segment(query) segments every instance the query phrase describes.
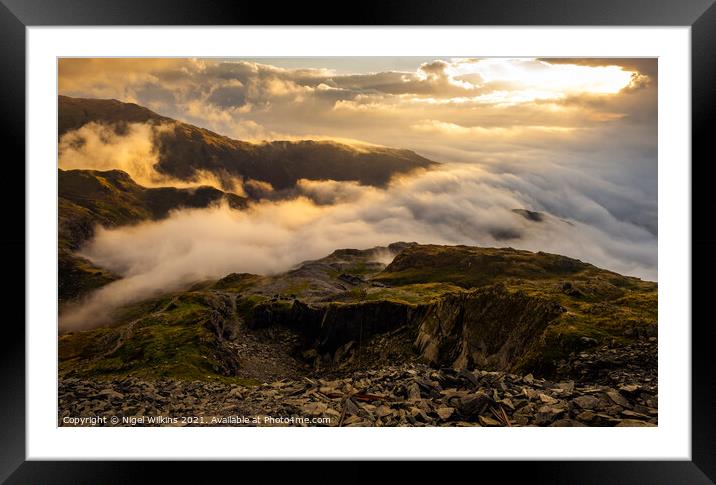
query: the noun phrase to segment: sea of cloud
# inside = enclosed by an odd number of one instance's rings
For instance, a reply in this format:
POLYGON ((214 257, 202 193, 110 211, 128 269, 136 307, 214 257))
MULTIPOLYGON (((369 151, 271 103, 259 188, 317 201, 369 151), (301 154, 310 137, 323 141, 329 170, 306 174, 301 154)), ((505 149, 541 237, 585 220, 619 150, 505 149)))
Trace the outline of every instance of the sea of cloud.
POLYGON ((354 182, 301 180, 290 199, 264 200, 253 203, 248 210, 238 211, 222 205, 204 209, 177 210, 164 220, 113 229, 99 228, 94 238, 81 251, 82 256, 123 276, 121 280, 112 283, 95 292, 80 306, 65 312, 60 320, 64 329, 103 323, 112 310, 122 305, 181 288, 193 282, 220 277, 233 272, 274 274, 286 271, 303 261, 322 257, 339 248, 369 248, 399 241, 414 241, 425 244, 462 244, 493 247, 509 247, 567 255, 624 274, 657 280, 656 238, 647 228, 618 219, 586 197, 574 192, 563 198, 549 197, 552 204, 566 203, 561 212, 578 211, 592 215, 591 224, 559 216, 539 203, 541 189, 528 180, 493 173, 476 164, 445 164, 439 168, 396 177, 387 188, 362 186, 354 182), (546 211, 543 221, 532 221, 513 211, 518 208, 546 211))

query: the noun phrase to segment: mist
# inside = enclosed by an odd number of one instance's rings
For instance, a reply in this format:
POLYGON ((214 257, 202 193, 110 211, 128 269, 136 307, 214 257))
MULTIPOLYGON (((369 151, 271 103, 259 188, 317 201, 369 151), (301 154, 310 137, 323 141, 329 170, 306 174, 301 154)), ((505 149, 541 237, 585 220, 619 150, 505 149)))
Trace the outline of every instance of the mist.
POLYGON ((539 203, 540 189, 527 179, 501 176, 475 164, 446 164, 438 169, 397 177, 384 190, 348 182, 300 180, 294 198, 283 200, 263 200, 254 203, 245 211, 232 210, 225 205, 208 208, 175 211, 165 220, 112 229, 98 228, 95 236, 79 253, 97 265, 111 270, 124 277, 92 293, 79 307, 65 311, 59 322, 63 330, 96 326, 108 321, 113 310, 123 305, 182 288, 196 281, 219 278, 235 271, 268 275, 284 272, 304 261, 323 257, 340 248, 366 249, 399 241, 414 241, 424 244, 461 244, 491 247, 508 247, 564 254, 623 274, 657 280, 657 238, 648 229, 616 218, 588 198, 573 194, 566 198, 553 197, 551 211, 539 203), (519 208, 542 211, 546 214, 542 222, 529 220, 512 211, 519 208), (553 215, 559 212, 591 214, 592 224, 553 215))
POLYGON ((119 134, 111 125, 91 122, 77 129, 67 132, 60 138, 58 148, 60 168, 65 170, 80 169, 104 171, 117 169, 127 172, 135 182, 146 187, 167 187, 187 188, 202 186, 209 186, 222 190, 228 190, 239 195, 244 195, 243 184, 238 178, 232 180, 224 174, 221 179, 214 173, 198 170, 188 180, 182 180, 160 172, 155 169, 159 161, 159 155, 155 141, 160 134, 173 132, 174 126, 170 123, 159 125, 144 123, 128 123, 125 129, 119 134))

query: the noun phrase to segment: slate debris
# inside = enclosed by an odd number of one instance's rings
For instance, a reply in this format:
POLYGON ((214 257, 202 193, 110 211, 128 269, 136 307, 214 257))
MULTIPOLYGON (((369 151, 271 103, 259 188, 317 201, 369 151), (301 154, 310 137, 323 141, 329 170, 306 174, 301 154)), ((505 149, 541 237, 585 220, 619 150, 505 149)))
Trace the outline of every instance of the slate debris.
POLYGON ((569 376, 578 381, 598 383, 615 387, 632 384, 639 384, 655 388, 657 383, 658 357, 656 336, 648 336, 634 343, 623 346, 605 346, 586 352, 576 352, 567 359, 559 364, 556 372, 557 376, 569 376))
POLYGON ((622 372, 622 381, 611 385, 570 380, 554 381, 502 372, 456 370, 449 368, 435 369, 419 363, 404 364, 354 372, 350 376, 321 378, 295 377, 252 386, 210 381, 151 380, 132 378, 105 380, 61 379, 59 385, 59 426, 66 426, 62 418, 100 415, 119 417, 118 426, 157 426, 149 422, 128 424, 121 418, 148 416, 193 417, 198 419, 159 424, 173 426, 234 426, 239 425, 276 426, 571 426, 656 426, 658 422, 656 383, 651 381, 636 383, 634 377, 622 372), (264 420, 266 416, 282 418, 281 422, 264 420), (240 415, 249 421, 235 422, 240 415))

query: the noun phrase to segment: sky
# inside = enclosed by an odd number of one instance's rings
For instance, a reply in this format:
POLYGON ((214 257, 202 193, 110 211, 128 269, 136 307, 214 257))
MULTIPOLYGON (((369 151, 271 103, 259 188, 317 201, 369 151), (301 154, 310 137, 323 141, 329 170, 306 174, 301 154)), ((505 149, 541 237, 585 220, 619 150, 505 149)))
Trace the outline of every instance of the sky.
MULTIPOLYGON (((387 243, 385 234, 396 240, 505 246, 559 252, 629 275, 657 281, 657 60, 616 58, 446 58, 386 57, 219 59, 99 59, 71 58, 59 60, 59 93, 76 97, 109 98, 140 104, 164 115, 238 139, 257 142, 268 140, 326 139, 410 149, 443 165, 434 171, 398 178, 385 190, 348 183, 306 181, 299 186, 299 200, 265 202, 242 216, 255 219, 238 224, 260 230, 268 212, 279 222, 285 217, 314 226, 312 230, 297 223, 274 227, 273 240, 263 242, 265 260, 274 262, 299 235, 315 250, 293 255, 278 266, 247 268, 257 271, 278 271, 329 249, 322 242, 367 247, 387 243), (515 207, 547 213, 550 223, 532 227, 508 214, 515 207), (342 226, 346 238, 319 232, 305 239, 314 228, 342 226), (492 238, 497 227, 519 235, 508 241, 492 238), (389 218, 379 212, 386 207, 396 213, 389 218), (397 231, 385 231, 386 227, 404 227, 397 231)), ((156 158, 150 145, 138 143, 143 127, 136 127, 129 138, 73 159, 60 151, 60 167, 91 168, 99 153, 123 153, 135 158, 128 166, 151 170, 156 158), (144 153, 121 149, 122 142, 145 146, 144 153)), ((115 264, 115 269, 147 267, 153 241, 183 238, 177 224, 201 217, 190 211, 146 229, 146 252, 115 264)), ((100 260, 131 233, 121 230, 101 232, 85 253, 100 260)), ((226 243, 237 244, 229 228, 212 237, 226 243)), ((101 169, 121 161, 105 157, 101 169)), ((221 219, 222 215, 206 211, 205 216, 221 219)), ((242 267, 240 261, 230 265, 233 271, 242 267)), ((68 137, 65 146, 79 146, 68 137)), ((219 262, 211 275, 223 271, 219 262)), ((107 144, 106 135, 94 137, 107 144)))

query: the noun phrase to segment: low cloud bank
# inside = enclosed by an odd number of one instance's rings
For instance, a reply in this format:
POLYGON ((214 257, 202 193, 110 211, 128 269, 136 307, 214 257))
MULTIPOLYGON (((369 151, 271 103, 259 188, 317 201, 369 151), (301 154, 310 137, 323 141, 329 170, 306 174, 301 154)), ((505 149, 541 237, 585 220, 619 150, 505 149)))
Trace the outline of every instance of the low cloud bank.
POLYGON ((66 311, 59 322, 65 330, 99 325, 106 322, 111 312, 119 306, 180 288, 193 281, 220 277, 232 272, 271 274, 284 272, 304 260, 320 258, 339 248, 368 248, 403 240, 424 243, 509 247, 563 254, 624 274, 657 280, 657 237, 646 228, 617 218, 594 200, 579 194, 546 194, 536 180, 494 173, 475 165, 449 164, 438 169, 396 178, 385 190, 349 182, 321 181, 299 181, 295 199, 257 202, 246 211, 236 211, 224 206, 175 212, 166 220, 110 230, 101 229, 81 253, 96 264, 121 274, 123 278, 95 292, 79 307, 66 311), (548 213, 542 222, 532 221, 513 211, 517 207, 548 213), (578 216, 566 220, 565 213, 578 216), (549 200, 552 206, 547 207, 542 200, 549 200))

